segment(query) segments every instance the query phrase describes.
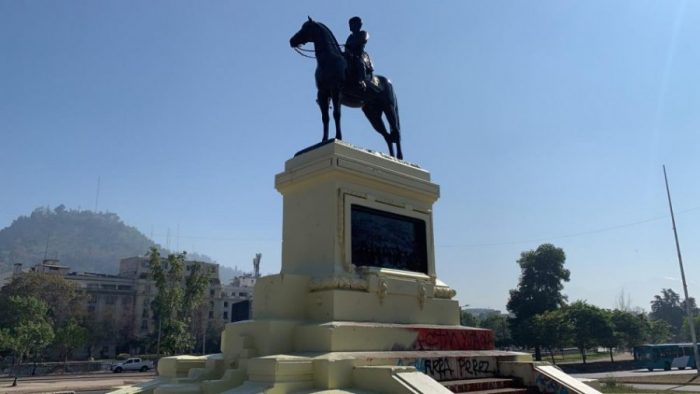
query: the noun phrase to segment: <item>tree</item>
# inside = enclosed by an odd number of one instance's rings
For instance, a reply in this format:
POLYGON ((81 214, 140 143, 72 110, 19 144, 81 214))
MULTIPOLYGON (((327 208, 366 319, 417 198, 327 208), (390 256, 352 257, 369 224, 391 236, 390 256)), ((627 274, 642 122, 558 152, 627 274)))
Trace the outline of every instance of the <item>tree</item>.
POLYGON ((587 304, 585 301, 576 301, 570 305, 565 309, 565 313, 573 328, 573 341, 575 345, 581 353, 582 358, 584 365, 586 362, 586 350, 591 347, 611 341, 612 336, 612 327, 606 315, 605 311, 595 306, 587 304))
POLYGON ((186 253, 168 255, 167 259, 162 259, 156 247, 150 249, 149 256, 149 262, 152 277, 158 290, 152 306, 154 313, 158 320, 159 331, 158 352, 162 349, 169 354, 177 354, 191 350, 196 342, 190 330, 190 326, 195 309, 202 302, 204 291, 209 283, 200 263, 190 265, 188 277, 184 277, 186 253))
POLYGON ((599 344, 604 347, 608 348, 610 359, 614 364, 613 349, 619 347, 621 342, 619 336, 615 335, 614 326, 612 322, 612 312, 604 309, 600 309, 602 316, 604 320, 600 327, 600 330, 598 334, 598 338, 599 344))
POLYGON ((637 314, 629 311, 625 311, 617 309, 611 312, 610 318, 613 328, 614 334, 617 340, 618 345, 628 349, 630 349, 645 342, 647 331, 645 324, 646 320, 643 314, 637 314))
POLYGON ((631 312, 632 310, 631 303, 631 299, 630 295, 626 293, 624 289, 621 290, 615 301, 614 309, 625 312, 631 312))
POLYGON ((559 308, 565 304, 566 298, 561 292, 563 288, 562 282, 569 281, 570 271, 564 268, 565 254, 563 250, 551 244, 542 244, 537 249, 522 252, 518 261, 521 271, 518 288, 510 291, 510 298, 506 307, 515 316, 509 320, 512 337, 516 343, 525 346, 535 346, 535 359, 541 362, 541 352, 540 345, 533 320, 536 315, 559 308))
POLYGON ((50 344, 54 337, 54 333, 52 328, 47 319, 47 315, 48 307, 43 301, 33 297, 22 297, 14 296, 9 298, 8 306, 9 308, 8 312, 15 318, 13 323, 3 332, 11 338, 6 343, 15 354, 16 359, 21 362, 25 356, 34 355, 35 362, 39 357, 40 352, 50 344))
POLYGON ((81 326, 73 319, 72 319, 64 325, 56 329, 54 343, 60 354, 66 363, 72 351, 72 350, 78 348, 86 343, 88 336, 87 330, 81 326))
POLYGON ((14 341, 14 339, 9 329, 7 328, 0 328, 0 351, 6 351, 11 350, 15 348, 14 341))
POLYGON ((508 324, 508 319, 506 315, 496 314, 490 314, 484 318, 479 322, 478 327, 484 328, 492 330, 494 334, 495 344, 496 347, 501 348, 511 346, 513 342, 508 324))
POLYGON ((553 350, 562 348, 572 342, 573 328, 564 311, 561 307, 560 309, 548 311, 534 317, 534 324, 536 335, 543 346, 548 349, 553 365, 555 363, 553 350))
POLYGON ((648 331, 648 339, 650 343, 662 343, 666 342, 670 340, 672 336, 672 329, 671 325, 667 322, 663 320, 649 320, 648 323, 649 326, 648 331))
MULTIPOLYGON (((679 294, 670 289, 662 289, 660 295, 655 295, 651 303, 651 309, 650 318, 653 320, 662 320, 666 322, 670 325, 672 335, 675 340, 682 340, 683 335, 682 328, 684 320, 686 317, 686 308, 685 301, 681 301, 679 294)), ((695 316, 698 312, 695 301, 692 297, 688 301, 691 310, 695 316)))
MULTIPOLYGON (((86 342, 88 349, 88 353, 89 357, 93 357, 95 354, 95 348, 105 343, 109 342, 118 335, 118 331, 110 321, 106 320, 89 320, 84 323, 87 330, 86 342)), ((102 358, 108 356, 99 349, 99 353, 97 353, 98 358, 102 358)))
POLYGON ((460 324, 463 326, 474 327, 478 327, 479 323, 477 318, 474 315, 467 311, 461 309, 460 314, 460 324))
MULTIPOLYGON (((44 302, 47 308, 46 313, 50 323, 56 326, 62 326, 72 319, 78 320, 84 315, 83 296, 76 285, 59 275, 37 272, 29 272, 13 277, 12 281, 0 290, 0 298, 22 297, 29 295, 44 302)), ((0 313, 0 325, 8 325, 16 316, 0 313)))

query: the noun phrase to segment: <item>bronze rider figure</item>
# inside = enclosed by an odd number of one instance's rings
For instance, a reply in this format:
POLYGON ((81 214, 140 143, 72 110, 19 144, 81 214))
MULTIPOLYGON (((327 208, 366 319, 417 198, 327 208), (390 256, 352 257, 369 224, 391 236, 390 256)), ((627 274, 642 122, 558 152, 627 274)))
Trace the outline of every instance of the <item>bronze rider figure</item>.
POLYGON ((369 40, 369 35, 366 31, 362 30, 362 21, 360 17, 354 16, 349 21, 349 26, 351 33, 346 41, 345 48, 345 55, 349 68, 348 89, 353 90, 358 89, 362 91, 366 91, 367 83, 372 79, 373 67, 369 56, 365 51, 365 46, 369 40))

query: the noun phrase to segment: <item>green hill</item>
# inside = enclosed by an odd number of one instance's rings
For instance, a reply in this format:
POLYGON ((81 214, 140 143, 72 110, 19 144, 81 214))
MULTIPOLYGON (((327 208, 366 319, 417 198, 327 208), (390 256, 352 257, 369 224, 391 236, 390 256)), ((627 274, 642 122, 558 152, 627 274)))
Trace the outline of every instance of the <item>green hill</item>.
POLYGON ((82 210, 68 210, 61 204, 53 210, 46 208, 38 208, 28 216, 19 216, 10 226, 0 230, 0 272, 11 270, 14 263, 21 263, 26 267, 39 263, 46 257, 59 259, 63 265, 70 266, 70 270, 113 274, 117 272, 119 260, 126 257, 142 255, 155 243, 133 227, 124 224, 117 214, 82 210))

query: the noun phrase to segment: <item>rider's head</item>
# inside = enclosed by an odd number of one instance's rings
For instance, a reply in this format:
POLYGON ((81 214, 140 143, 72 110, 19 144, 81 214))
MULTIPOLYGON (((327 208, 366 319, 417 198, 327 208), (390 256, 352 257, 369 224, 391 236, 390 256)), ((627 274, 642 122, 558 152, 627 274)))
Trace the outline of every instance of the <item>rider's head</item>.
POLYGON ((356 16, 350 18, 349 23, 350 30, 353 32, 359 32, 362 26, 362 21, 360 17, 356 16))

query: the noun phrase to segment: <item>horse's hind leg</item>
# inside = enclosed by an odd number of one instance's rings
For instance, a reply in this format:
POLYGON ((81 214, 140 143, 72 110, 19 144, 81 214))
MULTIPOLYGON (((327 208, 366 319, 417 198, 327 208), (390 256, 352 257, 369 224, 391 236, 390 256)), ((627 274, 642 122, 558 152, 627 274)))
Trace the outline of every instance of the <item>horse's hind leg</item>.
POLYGON ((387 109, 384 112, 390 127, 391 131, 391 141, 396 144, 396 157, 399 159, 403 159, 403 156, 401 148, 401 138, 399 124, 397 109, 396 107, 392 105, 387 109))
POLYGON ((387 143, 390 155, 394 157, 394 152, 392 144, 391 137, 386 128, 381 118, 382 112, 381 110, 375 107, 368 105, 362 107, 363 111, 370 123, 376 131, 380 133, 387 143))
POLYGON ((323 128, 323 136, 322 141, 328 140, 329 119, 329 96, 326 92, 319 90, 317 94, 317 102, 321 111, 322 116, 323 128))

